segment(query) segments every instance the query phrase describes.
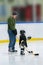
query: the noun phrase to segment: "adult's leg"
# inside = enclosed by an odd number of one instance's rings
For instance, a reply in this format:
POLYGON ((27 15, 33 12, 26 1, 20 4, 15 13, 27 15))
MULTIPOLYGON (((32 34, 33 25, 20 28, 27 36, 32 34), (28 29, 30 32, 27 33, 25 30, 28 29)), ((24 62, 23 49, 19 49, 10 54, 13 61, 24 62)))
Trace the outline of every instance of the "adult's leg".
POLYGON ((12 30, 8 30, 9 38, 10 42, 9 43, 9 50, 11 47, 11 50, 14 44, 14 36, 12 30))
POLYGON ((16 42, 16 37, 13 33, 13 41, 14 39, 13 43, 12 48, 14 51, 16 42))

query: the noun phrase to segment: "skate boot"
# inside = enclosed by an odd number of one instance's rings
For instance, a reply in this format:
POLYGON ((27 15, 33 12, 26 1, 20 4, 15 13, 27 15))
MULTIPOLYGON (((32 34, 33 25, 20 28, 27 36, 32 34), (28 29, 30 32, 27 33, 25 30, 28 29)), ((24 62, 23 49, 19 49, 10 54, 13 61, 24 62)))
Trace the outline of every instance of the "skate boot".
POLYGON ((12 48, 13 52, 17 52, 17 49, 16 51, 14 47, 12 48))
POLYGON ((7 50, 10 52, 13 52, 12 48, 11 47, 7 50))
POLYGON ((8 51, 11 52, 17 52, 17 50, 11 48, 10 47, 8 51))
POLYGON ((22 50, 20 54, 22 55, 26 55, 25 54, 22 50))
POLYGON ((21 50, 20 54, 23 55, 25 55, 24 51, 24 47, 22 47, 21 50))

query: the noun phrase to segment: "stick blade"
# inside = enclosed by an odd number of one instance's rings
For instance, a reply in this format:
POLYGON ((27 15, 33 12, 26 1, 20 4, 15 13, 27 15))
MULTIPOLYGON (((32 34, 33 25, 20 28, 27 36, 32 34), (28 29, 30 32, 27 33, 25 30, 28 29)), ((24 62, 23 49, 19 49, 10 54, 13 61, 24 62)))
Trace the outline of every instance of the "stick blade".
POLYGON ((33 55, 38 56, 39 56, 39 53, 36 53, 33 55))

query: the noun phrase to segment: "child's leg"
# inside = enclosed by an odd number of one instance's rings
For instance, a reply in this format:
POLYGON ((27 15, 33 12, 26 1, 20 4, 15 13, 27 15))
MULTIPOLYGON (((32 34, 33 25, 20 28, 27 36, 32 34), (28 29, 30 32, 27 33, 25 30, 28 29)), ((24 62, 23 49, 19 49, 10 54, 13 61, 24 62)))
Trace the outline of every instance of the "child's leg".
POLYGON ((24 47, 21 47, 21 52, 20 53, 21 55, 25 55, 24 51, 24 47))
POLYGON ((25 55, 24 51, 25 49, 23 45, 21 45, 20 49, 20 53, 21 55, 25 55))

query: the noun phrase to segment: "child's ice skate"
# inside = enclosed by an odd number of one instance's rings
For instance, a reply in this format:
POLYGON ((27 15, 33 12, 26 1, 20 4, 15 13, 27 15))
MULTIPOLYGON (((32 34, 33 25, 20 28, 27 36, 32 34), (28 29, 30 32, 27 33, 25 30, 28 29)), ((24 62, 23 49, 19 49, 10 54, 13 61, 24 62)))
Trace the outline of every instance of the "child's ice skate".
POLYGON ((21 55, 25 55, 25 54, 22 50, 20 53, 21 55))

